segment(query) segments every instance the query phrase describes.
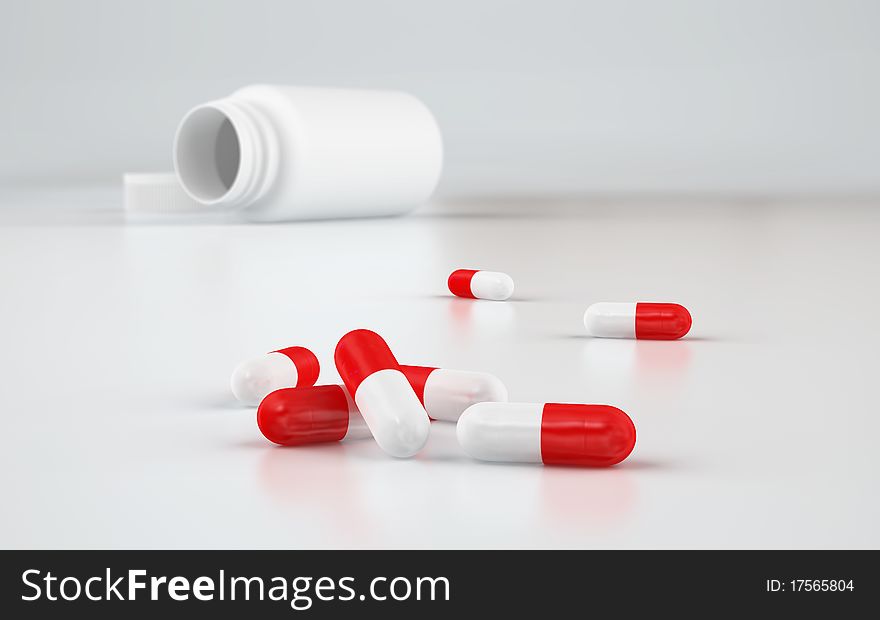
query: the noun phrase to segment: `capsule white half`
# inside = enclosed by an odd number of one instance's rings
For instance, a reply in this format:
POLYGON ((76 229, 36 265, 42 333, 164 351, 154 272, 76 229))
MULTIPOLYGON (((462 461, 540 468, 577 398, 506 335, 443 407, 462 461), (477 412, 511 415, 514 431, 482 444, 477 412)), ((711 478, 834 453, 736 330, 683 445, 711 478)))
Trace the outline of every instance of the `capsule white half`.
POLYGON ((527 462, 538 463, 542 462, 541 449, 541 424, 543 412, 543 404, 524 403, 507 403, 502 407, 495 406, 497 403, 478 403, 467 409, 459 418, 456 431, 458 440, 463 450, 471 457, 482 460, 502 462, 527 462))
POLYGON ((478 271, 473 276, 470 283, 471 291, 474 297, 479 299, 501 301, 509 299, 512 295, 514 291, 514 282, 510 276, 502 272, 482 271, 478 271))
POLYGON ((408 381, 401 371, 394 369, 383 369, 375 372, 363 379, 356 389, 354 400, 375 440, 384 451, 393 456, 401 458, 412 456, 424 447, 430 432, 430 420, 408 381))
POLYGON ((636 337, 635 323, 636 311, 636 303, 622 302, 599 302, 588 307, 584 315, 584 324, 588 333, 594 337, 617 338, 627 338, 632 339, 636 337))
POLYGON ((424 387, 424 403, 426 411, 433 419, 456 422, 467 408, 477 403, 489 401, 494 402, 506 402, 508 398, 507 388, 500 379, 490 373, 441 369, 435 370, 428 375, 424 387))

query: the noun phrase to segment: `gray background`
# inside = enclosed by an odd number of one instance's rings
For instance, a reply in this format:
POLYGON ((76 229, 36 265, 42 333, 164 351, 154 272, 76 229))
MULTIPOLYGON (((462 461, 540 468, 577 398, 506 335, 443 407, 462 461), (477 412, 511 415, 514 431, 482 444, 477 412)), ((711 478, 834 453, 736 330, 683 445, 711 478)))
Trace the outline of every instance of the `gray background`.
POLYGON ((124 170, 168 170, 172 130, 187 107, 256 81, 407 89, 422 97, 438 115, 447 141, 447 166, 440 195, 469 194, 623 193, 862 194, 880 191, 880 85, 880 3, 867 1, 677 1, 411 2, 149 1, 4 1, 0 32, 1 119, 0 181, 7 185, 115 181, 124 170))

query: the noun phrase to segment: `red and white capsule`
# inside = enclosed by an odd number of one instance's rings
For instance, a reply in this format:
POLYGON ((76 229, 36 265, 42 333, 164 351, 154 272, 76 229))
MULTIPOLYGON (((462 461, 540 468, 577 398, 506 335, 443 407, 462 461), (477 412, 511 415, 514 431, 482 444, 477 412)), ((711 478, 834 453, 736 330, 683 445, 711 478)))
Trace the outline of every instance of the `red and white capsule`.
POLYGON ((510 276, 501 272, 479 270, 459 269, 451 273, 448 279, 448 288, 452 294, 460 297, 499 301, 510 299, 514 291, 514 282, 510 276))
POLYGON ((362 416, 344 387, 339 384, 296 388, 286 388, 273 391, 262 400, 257 411, 257 421, 259 429, 268 440, 280 445, 293 446, 368 438, 371 434, 362 416))
POLYGON ((601 302, 589 306, 584 315, 584 322, 587 332, 594 337, 664 340, 676 340, 687 334, 692 324, 691 315, 685 307, 674 303, 631 303, 601 302))
MULTIPOLYGON (((368 438, 372 436, 360 412, 343 385, 325 385, 299 388, 284 388, 273 391, 262 400, 257 411, 257 423, 264 436, 276 444, 290 446, 368 438)), ((451 370, 417 366, 400 366, 403 372, 432 419, 457 421, 463 411, 477 402, 503 402, 507 400, 507 388, 496 376, 487 373, 451 370)))
POLYGON ((334 357, 337 369, 380 448, 394 457, 409 457, 417 453, 426 444, 430 431, 430 423, 427 413, 385 341, 376 332, 360 329, 347 333, 337 344, 334 357))
POLYGON ((272 352, 243 361, 234 370, 231 377, 231 388, 234 395, 241 402, 248 405, 257 405, 267 394, 280 388, 313 386, 319 377, 320 366, 317 357, 308 348, 293 346, 272 352))
POLYGON ((482 372, 463 371, 417 366, 403 366, 401 368, 431 419, 456 422, 464 411, 472 405, 481 402, 507 402, 509 393, 504 383, 494 375, 482 372))
POLYGON ((474 458, 490 461, 543 463, 549 465, 601 467, 614 465, 624 460, 633 450, 636 438, 635 428, 629 416, 619 409, 608 405, 501 403, 479 403, 471 407, 462 414, 457 426, 457 437, 464 451, 474 458))

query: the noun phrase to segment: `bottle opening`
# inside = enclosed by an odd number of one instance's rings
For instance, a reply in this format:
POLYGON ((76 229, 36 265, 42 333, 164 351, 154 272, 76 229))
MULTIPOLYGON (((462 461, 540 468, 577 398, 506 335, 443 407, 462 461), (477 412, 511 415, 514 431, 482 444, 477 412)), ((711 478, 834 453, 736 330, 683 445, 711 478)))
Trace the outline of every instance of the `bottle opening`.
POLYGON ((176 168, 181 185, 194 198, 205 203, 213 203, 223 198, 233 185, 238 175, 241 162, 241 146, 237 130, 227 115, 217 108, 205 106, 193 110, 183 121, 178 131, 175 150, 176 168))

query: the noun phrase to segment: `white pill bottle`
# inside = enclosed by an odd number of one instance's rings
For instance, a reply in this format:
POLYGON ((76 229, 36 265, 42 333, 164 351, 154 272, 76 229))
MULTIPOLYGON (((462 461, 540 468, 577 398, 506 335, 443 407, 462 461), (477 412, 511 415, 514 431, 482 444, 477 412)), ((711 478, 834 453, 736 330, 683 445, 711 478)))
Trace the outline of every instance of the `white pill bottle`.
POLYGON ((252 85, 239 90, 229 96, 197 106, 186 114, 176 132, 173 150, 174 167, 180 185, 193 200, 215 210, 239 210, 244 220, 273 221, 398 215, 406 213, 428 200, 440 178, 443 156, 442 138, 435 117, 420 100, 404 92, 263 85, 252 85))

